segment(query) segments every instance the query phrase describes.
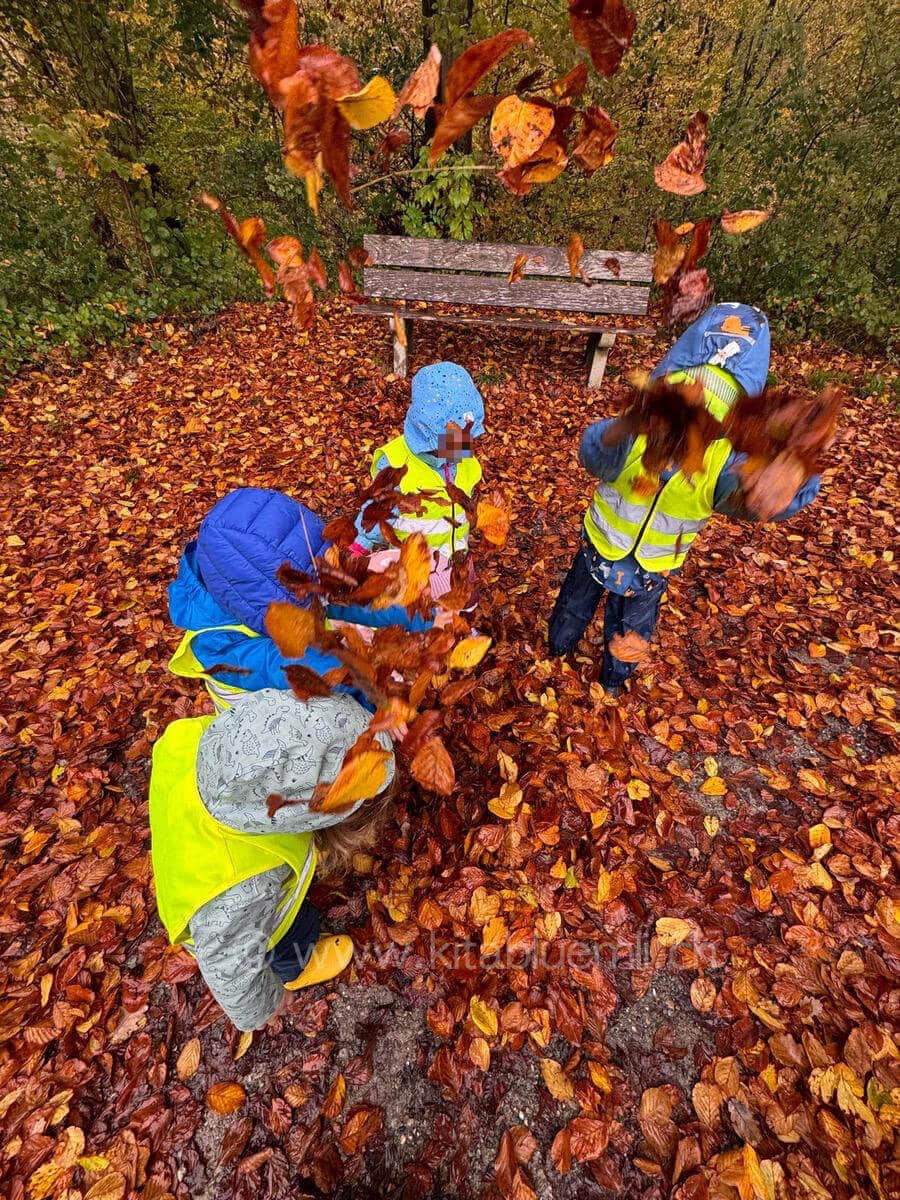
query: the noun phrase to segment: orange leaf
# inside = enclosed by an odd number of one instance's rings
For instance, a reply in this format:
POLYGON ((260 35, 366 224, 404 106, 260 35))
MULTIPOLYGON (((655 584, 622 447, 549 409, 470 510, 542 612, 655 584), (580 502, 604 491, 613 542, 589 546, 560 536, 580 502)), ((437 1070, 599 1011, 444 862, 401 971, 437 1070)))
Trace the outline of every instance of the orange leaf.
POLYGON ((741 210, 734 212, 722 212, 720 219, 721 226, 725 233, 733 235, 740 234, 753 230, 767 221, 772 214, 771 210, 741 210))
POLYGON ((590 106, 581 112, 581 131, 572 150, 572 155, 586 173, 590 175, 600 168, 612 161, 619 128, 606 111, 598 106, 590 106))
POLYGON ((452 761, 440 737, 432 737, 425 742, 414 757, 410 769, 412 776, 422 787, 443 795, 450 795, 455 782, 455 772, 452 761))
POLYGON ((479 500, 477 506, 476 528, 483 533, 487 541, 494 545, 502 547, 506 542, 510 525, 510 514, 496 504, 489 501, 479 500))
POLYGON ((315 636, 316 623, 312 612, 290 602, 275 601, 270 604, 265 617, 265 629, 285 658, 302 658, 315 636))
POLYGON ((465 96, 452 105, 443 107, 440 112, 440 117, 429 149, 429 165, 434 166, 446 150, 460 137, 472 129, 477 122, 492 111, 497 101, 497 97, 489 95, 465 96))
POLYGON ((447 106, 453 106, 464 97, 468 96, 486 74, 494 68, 505 55, 518 45, 525 44, 532 45, 534 40, 524 29, 514 28, 502 32, 472 45, 454 62, 447 75, 444 98, 447 106))
POLYGON ((508 277, 508 284, 512 285, 520 280, 529 259, 528 254, 520 253, 515 259, 508 277))
POLYGON ((344 1105, 346 1093, 346 1081, 343 1073, 338 1073, 334 1079, 323 1102, 322 1109, 322 1115, 329 1120, 333 1120, 339 1115, 344 1105))
POLYGON ((186 1043, 179 1055, 176 1064, 176 1072, 180 1080, 185 1080, 193 1076, 199 1068, 201 1053, 200 1039, 195 1037, 186 1043))
POLYGON ((491 143, 494 149, 505 161, 506 167, 514 167, 524 162, 537 152, 550 135, 554 126, 554 111, 552 106, 524 100, 514 94, 505 97, 494 110, 490 128, 491 143))
POLYGON ((573 279, 581 278, 580 261, 585 249, 583 241, 581 237, 578 233, 573 232, 569 238, 567 248, 567 257, 570 274, 573 279))
POLYGON ((683 196, 695 195, 705 190, 707 185, 702 176, 706 165, 708 146, 708 116, 704 111, 697 111, 691 118, 683 139, 669 153, 663 163, 655 166, 654 177, 657 185, 664 190, 683 196))
POLYGON ((243 1087, 235 1081, 214 1083, 208 1090, 206 1094, 206 1102, 208 1107, 219 1115, 226 1116, 235 1113, 243 1104, 246 1098, 246 1093, 243 1087))
POLYGON ((437 45, 433 44, 424 60, 411 74, 398 95, 397 110, 407 103, 417 118, 422 118, 434 102, 440 78, 441 53, 437 45))
POLYGON ((625 633, 614 635, 609 644, 609 653, 619 661, 629 663, 639 663, 647 657, 650 649, 650 644, 632 629, 625 633))
POLYGON ((386 763, 392 757, 389 751, 374 746, 355 754, 351 751, 337 776, 321 797, 310 802, 310 809, 319 812, 339 812, 361 801, 372 798, 384 788, 387 777, 386 763))
POLYGON ((383 1114, 381 1109, 369 1106, 361 1105, 351 1109, 338 1140, 341 1150, 348 1155, 358 1154, 370 1140, 380 1132, 383 1127, 383 1114))

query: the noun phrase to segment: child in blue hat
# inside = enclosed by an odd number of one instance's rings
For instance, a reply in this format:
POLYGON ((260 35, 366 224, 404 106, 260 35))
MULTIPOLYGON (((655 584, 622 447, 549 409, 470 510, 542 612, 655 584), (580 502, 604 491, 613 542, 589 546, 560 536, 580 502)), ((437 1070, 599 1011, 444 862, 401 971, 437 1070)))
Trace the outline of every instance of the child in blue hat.
MULTIPOLYGON (((389 523, 401 541, 414 532, 422 533, 435 555, 435 568, 432 574, 432 594, 437 596, 444 585, 449 588, 449 564, 453 556, 467 549, 469 526, 465 513, 451 501, 446 484, 453 484, 470 497, 482 476, 482 469, 473 449, 475 440, 484 433, 484 401, 469 373, 456 363, 438 362, 420 369, 412 379, 412 394, 402 433, 374 451, 371 468, 373 479, 384 466, 407 468, 398 489, 404 494, 435 493, 426 500, 422 511, 396 512, 389 523)), ((354 547, 357 553, 377 551, 384 543, 378 526, 368 531, 363 528, 364 508, 357 519, 357 539, 354 547)))

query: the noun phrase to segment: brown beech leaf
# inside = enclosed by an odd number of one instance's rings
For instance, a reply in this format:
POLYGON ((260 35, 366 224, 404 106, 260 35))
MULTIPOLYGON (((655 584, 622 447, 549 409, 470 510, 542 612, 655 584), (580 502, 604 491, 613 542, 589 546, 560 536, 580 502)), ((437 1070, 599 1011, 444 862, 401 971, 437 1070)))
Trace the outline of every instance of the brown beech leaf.
POLYGON ((572 156, 589 176, 612 161, 619 128, 606 111, 598 106, 591 106, 581 112, 581 129, 572 150, 572 156))
POLYGON ((432 737, 425 742, 413 758, 410 769, 412 776, 422 787, 442 795, 451 794, 455 780, 455 772, 453 763, 440 737, 432 737))
POLYGON ((494 109, 490 127, 490 135, 493 148, 504 160, 507 167, 515 167, 526 161, 536 153, 551 134, 555 121, 553 108, 547 104, 524 100, 514 94, 503 98, 494 109))
POLYGON ((636 15, 619 0, 569 0, 569 18, 572 35, 575 43, 587 51, 596 70, 607 77, 614 75, 619 67, 623 56, 631 44, 636 26, 636 15))
POLYGON ((304 702, 315 696, 323 697, 332 695, 332 689, 327 682, 313 670, 301 664, 291 664, 285 668, 285 674, 289 685, 294 695, 300 700, 304 702))
POLYGON ((217 198, 207 193, 202 193, 198 199, 202 205, 219 216, 223 226, 245 256, 253 265, 267 293, 271 295, 274 290, 275 278, 271 268, 262 256, 260 250, 267 237, 265 224, 259 217, 252 217, 238 222, 217 198))
POLYGON ((348 1155, 359 1154, 371 1139, 381 1132, 384 1122, 382 1109, 365 1105, 358 1105, 349 1110, 338 1140, 341 1150, 348 1155))
POLYGON ((569 238, 567 246, 567 257, 568 265, 571 277, 575 279, 582 277, 582 272, 580 266, 581 259, 584 253, 585 248, 581 236, 574 231, 569 238))
POLYGON ((603 260, 603 264, 615 278, 619 278, 621 274, 621 263, 619 259, 614 256, 609 256, 603 260))
POLYGON ((404 129, 387 129, 374 154, 380 157, 382 168, 387 171, 394 153, 403 147, 410 144, 410 134, 404 129))
POLYGON ((705 190, 707 185, 703 177, 708 151, 708 115, 702 111, 696 111, 691 118, 683 140, 672 149, 662 164, 656 166, 654 172, 655 181, 661 189, 683 196, 693 196, 705 190))
POLYGON ((508 284, 512 285, 520 280, 527 264, 529 260, 529 256, 523 253, 516 256, 508 277, 508 284))
POLYGON ((517 45, 532 45, 534 40, 524 29, 512 28, 472 45, 454 62, 447 75, 444 91, 444 104, 451 109, 459 101, 470 94, 483 78, 517 45))
POLYGON ((268 608, 265 619, 265 629, 285 658, 302 658, 315 636, 316 624, 313 612, 290 602, 274 601, 268 608))
POLYGON ((572 1158, 580 1162, 588 1162, 601 1157, 606 1152, 610 1131, 609 1121, 592 1117, 575 1117, 566 1127, 569 1135, 572 1158))
POLYGON ((254 1123, 252 1117, 244 1116, 229 1124, 223 1137, 218 1162, 219 1167, 224 1167, 237 1160, 243 1152, 253 1131, 254 1123))
POLYGON ((437 45, 432 44, 426 58, 411 74, 402 88, 397 99, 397 110, 408 104, 417 118, 422 118, 435 100, 440 79, 441 53, 437 45))
POLYGON ((242 1106, 246 1098, 246 1094, 243 1086, 235 1081, 214 1083, 207 1091, 206 1096, 207 1106, 219 1115, 226 1116, 233 1114, 242 1106))
POLYGON ((328 285, 328 280, 327 271, 318 251, 314 248, 310 253, 307 262, 307 270, 312 281, 321 289, 327 289, 328 285))
POLYGON ((343 1073, 338 1073, 335 1077, 322 1104, 322 1115, 329 1120, 333 1120, 342 1112, 346 1094, 346 1081, 343 1073))
POLYGON ((479 95, 477 96, 464 96, 452 105, 441 108, 438 123, 430 145, 429 164, 434 166, 446 150, 460 137, 472 129, 475 124, 492 111, 499 98, 493 96, 479 95))
POLYGON ((619 661, 630 663, 638 663, 643 661, 649 653, 650 649, 649 643, 633 630, 629 630, 622 634, 616 634, 610 639, 608 648, 611 655, 619 661))
POLYGON ((578 98, 584 92, 588 78, 588 69, 585 63, 579 62, 572 69, 549 86, 554 96, 561 100, 578 98))
POLYGON ((180 1080, 185 1080, 193 1076, 199 1068, 201 1055, 201 1048, 200 1039, 195 1037, 186 1043, 179 1055, 176 1064, 176 1072, 180 1080))

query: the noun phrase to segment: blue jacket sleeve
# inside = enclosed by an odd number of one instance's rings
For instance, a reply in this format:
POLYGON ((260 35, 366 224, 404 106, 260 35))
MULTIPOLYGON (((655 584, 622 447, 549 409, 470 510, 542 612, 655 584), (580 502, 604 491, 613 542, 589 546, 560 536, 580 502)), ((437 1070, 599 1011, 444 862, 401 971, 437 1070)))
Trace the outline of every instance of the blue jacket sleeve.
POLYGON ((283 668, 298 662, 320 675, 341 664, 336 659, 311 647, 301 659, 287 659, 283 657, 274 642, 268 637, 250 637, 237 631, 211 630, 196 635, 191 644, 191 648, 204 669, 222 664, 238 669, 233 672, 218 670, 210 674, 222 683, 252 691, 268 688, 286 689, 288 685, 283 668))
MULTIPOLYGON (((738 469, 747 457, 743 454, 731 453, 717 480, 714 496, 714 511, 732 519, 758 522, 758 518, 745 507, 742 501, 738 469)), ((813 475, 802 484, 788 506, 769 519, 776 522, 789 519, 815 499, 821 489, 821 476, 813 475)))
POLYGON ((411 619, 403 606, 394 606, 378 611, 359 605, 338 605, 334 604, 327 607, 326 614, 329 618, 377 628, 395 625, 412 632, 420 632, 431 628, 433 621, 417 614, 411 619))
POLYGON ((595 422, 588 426, 582 437, 579 452, 579 462, 592 476, 605 481, 612 481, 621 473, 633 444, 633 439, 629 437, 615 447, 605 446, 602 441, 603 435, 612 424, 614 419, 609 418, 595 422))

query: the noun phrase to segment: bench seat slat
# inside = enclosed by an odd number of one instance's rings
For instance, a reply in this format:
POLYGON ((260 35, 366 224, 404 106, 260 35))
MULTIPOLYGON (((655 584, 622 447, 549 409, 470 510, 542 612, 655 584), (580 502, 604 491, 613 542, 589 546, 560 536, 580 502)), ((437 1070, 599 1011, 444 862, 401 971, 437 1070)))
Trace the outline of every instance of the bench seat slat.
POLYGON ((589 287, 579 283, 545 279, 523 279, 511 285, 502 277, 463 276, 446 273, 367 268, 364 273, 364 293, 371 297, 522 308, 549 309, 595 313, 646 314, 649 300, 649 287, 596 284, 589 287))
MULTIPOLYGON (((523 253, 530 256, 522 277, 547 277, 568 278, 570 274, 565 249, 544 246, 464 242, 444 239, 410 238, 386 235, 365 235, 364 247, 377 267, 401 267, 437 270, 446 269, 466 270, 508 275, 517 256, 523 253)), ((585 251, 580 264, 586 275, 593 280, 647 283, 651 282, 653 256, 647 253, 598 249, 585 251), (618 260, 620 271, 618 276, 603 264, 609 257, 618 260)))
POLYGON ((382 316, 399 316, 410 322, 419 321, 464 325, 499 326, 518 329, 553 332, 568 332, 579 335, 609 333, 626 336, 653 336, 656 332, 656 326, 623 327, 592 321, 564 321, 556 318, 540 319, 523 318, 504 314, 469 315, 372 304, 359 304, 354 311, 363 315, 382 316))

